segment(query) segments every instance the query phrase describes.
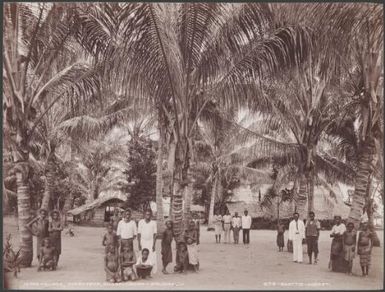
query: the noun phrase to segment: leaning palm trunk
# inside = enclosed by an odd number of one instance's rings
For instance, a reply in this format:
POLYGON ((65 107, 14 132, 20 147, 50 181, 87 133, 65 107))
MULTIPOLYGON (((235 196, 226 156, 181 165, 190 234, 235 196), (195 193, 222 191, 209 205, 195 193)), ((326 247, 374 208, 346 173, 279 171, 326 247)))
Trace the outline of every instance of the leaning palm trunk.
POLYGON ((359 156, 358 164, 358 168, 355 183, 355 188, 352 203, 349 215, 349 221, 353 222, 356 228, 360 227, 359 226, 364 207, 367 200, 367 194, 368 186, 370 183, 370 179, 372 175, 373 169, 373 162, 375 158, 375 148, 374 141, 367 141, 363 146, 359 156))
POLYGON ((186 230, 188 227, 188 225, 191 219, 191 210, 192 192, 192 185, 190 184, 188 184, 185 189, 184 198, 184 215, 183 213, 185 228, 186 230))
POLYGON ((55 163, 55 150, 52 150, 48 156, 46 163, 45 184, 45 190, 41 206, 42 209, 49 210, 51 200, 53 196, 52 195, 52 190, 54 189, 55 171, 56 166, 55 163))
POLYGON ((311 170, 307 178, 307 184, 308 198, 308 202, 307 217, 309 216, 309 212, 314 211, 314 174, 311 170))
POLYGON ((214 179, 212 187, 212 192, 210 202, 209 212, 208 225, 208 229, 212 229, 214 228, 213 224, 214 218, 214 209, 216 194, 217 194, 218 182, 219 178, 218 177, 218 172, 214 175, 214 179))
POLYGON ((380 241, 378 236, 375 230, 374 221, 374 215, 373 202, 374 202, 371 195, 376 190, 373 190, 373 179, 371 176, 370 179, 367 189, 367 195, 366 193, 367 200, 366 207, 366 211, 368 218, 368 226, 372 234, 373 246, 375 246, 379 247, 380 245, 380 241))
POLYGON ((159 141, 158 150, 156 177, 156 196, 157 218, 157 227, 158 235, 162 233, 164 229, 164 225, 163 204, 163 153, 164 131, 163 126, 159 117, 159 141))
POLYGON ((299 187, 297 196, 296 201, 296 212, 298 212, 301 218, 306 218, 306 212, 307 192, 307 182, 306 180, 302 175, 299 180, 299 187))

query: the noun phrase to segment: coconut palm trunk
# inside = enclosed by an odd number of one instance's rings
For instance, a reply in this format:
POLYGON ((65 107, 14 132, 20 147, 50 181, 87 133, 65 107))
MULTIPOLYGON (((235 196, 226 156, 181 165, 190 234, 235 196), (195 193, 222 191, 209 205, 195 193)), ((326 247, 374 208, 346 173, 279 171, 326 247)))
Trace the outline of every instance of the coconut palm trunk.
POLYGON ((360 227, 359 226, 364 207, 367 200, 368 188, 372 174, 373 170, 373 163, 375 159, 375 145, 373 140, 371 141, 367 141, 363 147, 359 155, 359 159, 357 173, 355 183, 355 188, 352 201, 351 209, 349 215, 349 221, 353 222, 356 228, 360 227))
POLYGON ((163 161, 164 127, 162 122, 161 124, 161 117, 159 117, 159 135, 157 163, 156 168, 157 166, 156 175, 156 196, 157 218, 157 227, 158 235, 162 233, 164 229, 164 225, 163 202, 163 161))
POLYGON ((305 177, 303 176, 301 176, 298 182, 299 186, 297 195, 296 204, 296 212, 298 212, 301 218, 306 218, 306 204, 308 195, 307 185, 307 181, 305 177))
POLYGON ((47 158, 45 172, 45 190, 44 195, 42 201, 41 208, 47 210, 47 212, 50 208, 50 203, 53 196, 52 191, 53 193, 55 178, 55 171, 56 167, 55 158, 55 150, 56 149, 52 148, 47 158))
POLYGON ((214 178, 212 187, 212 191, 211 195, 209 211, 208 224, 208 229, 212 229, 214 228, 213 224, 214 218, 214 212, 215 200, 217 192, 218 187, 219 175, 217 171, 214 175, 214 178))

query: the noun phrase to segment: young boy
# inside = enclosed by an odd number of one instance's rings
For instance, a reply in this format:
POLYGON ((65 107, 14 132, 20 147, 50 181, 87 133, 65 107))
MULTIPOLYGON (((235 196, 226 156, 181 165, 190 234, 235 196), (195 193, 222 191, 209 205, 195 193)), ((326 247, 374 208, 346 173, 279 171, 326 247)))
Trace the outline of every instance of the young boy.
POLYGON ((117 235, 113 229, 113 225, 112 224, 108 224, 107 228, 107 232, 103 237, 102 245, 106 247, 105 251, 106 251, 107 254, 107 248, 108 246, 112 246, 116 249, 118 245, 117 235))
POLYGON ((279 252, 283 251, 284 245, 284 235, 285 229, 283 224, 280 223, 282 222, 278 222, 277 229, 277 245, 279 248, 279 252))
POLYGON ((149 277, 151 277, 151 272, 153 268, 153 264, 150 258, 149 257, 149 251, 147 248, 143 248, 141 254, 141 255, 138 259, 137 263, 134 266, 134 270, 139 279, 145 279, 149 277))
POLYGON ((105 262, 105 267, 104 267, 106 274, 106 281, 108 281, 112 283, 119 282, 120 282, 120 269, 119 260, 116 249, 115 247, 111 245, 107 245, 106 249, 105 262))
POLYGON ((172 221, 167 221, 166 224, 166 228, 162 235, 161 248, 162 260, 163 268, 162 272, 165 274, 169 274, 168 273, 166 269, 167 265, 172 262, 172 252, 171 245, 173 238, 173 234, 172 227, 173 229, 172 221))
POLYGON ((49 269, 50 270, 55 270, 56 268, 56 251, 55 247, 51 245, 51 241, 48 237, 43 240, 43 243, 40 249, 38 271, 49 269))
POLYGON ((53 210, 51 214, 51 218, 52 220, 49 224, 48 230, 52 245, 56 250, 56 264, 57 266, 58 262, 61 252, 61 233, 63 229, 61 219, 60 221, 59 213, 57 210, 53 210))
POLYGON ((186 244, 183 242, 179 242, 177 246, 176 265, 174 268, 174 272, 181 273, 187 273, 187 271, 189 264, 188 253, 186 244))
POLYGON ((360 232, 358 238, 358 253, 360 257, 360 263, 363 277, 367 277, 368 276, 369 268, 371 260, 372 240, 372 234, 368 227, 368 224, 365 222, 362 227, 363 227, 363 231, 360 232))
POLYGON ((134 273, 133 266, 136 261, 135 253, 131 250, 130 250, 128 246, 124 246, 120 256, 121 261, 121 265, 122 279, 125 281, 131 280, 135 280, 136 278, 135 271, 134 273))
POLYGON ((352 269, 355 250, 356 244, 356 233, 354 229, 354 224, 350 221, 347 226, 347 230, 343 233, 343 246, 344 258, 348 263, 348 269, 346 273, 350 275, 352 275, 352 269))

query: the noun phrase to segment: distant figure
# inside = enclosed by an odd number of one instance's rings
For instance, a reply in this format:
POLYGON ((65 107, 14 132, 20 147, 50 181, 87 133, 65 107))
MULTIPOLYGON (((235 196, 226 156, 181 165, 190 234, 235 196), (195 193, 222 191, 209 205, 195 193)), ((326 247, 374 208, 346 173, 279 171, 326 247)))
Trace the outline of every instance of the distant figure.
POLYGON ((154 264, 151 260, 149 255, 150 253, 149 249, 145 248, 144 247, 141 251, 141 256, 139 256, 137 262, 134 266, 135 273, 139 279, 144 279, 150 277, 151 277, 151 272, 153 268, 154 264))
POLYGON ((128 246, 130 250, 133 250, 133 241, 136 237, 137 233, 137 227, 135 221, 131 220, 131 211, 127 209, 124 213, 124 219, 120 220, 118 224, 117 231, 117 235, 119 239, 119 243, 120 249, 121 251, 123 246, 128 246))
POLYGON ((196 233, 194 222, 191 221, 189 225, 189 229, 185 231, 185 234, 184 239, 187 245, 189 264, 193 266, 195 272, 196 272, 200 269, 199 268, 198 247, 196 243, 197 237, 197 231, 196 233))
POLYGON ((307 251, 309 259, 309 264, 312 264, 312 255, 314 252, 314 264, 317 264, 318 260, 318 252, 319 254, 318 244, 319 232, 321 227, 319 221, 315 219, 315 214, 313 211, 309 212, 309 218, 310 218, 306 223, 306 231, 307 251))
POLYGON ((238 212, 235 212, 235 216, 232 219, 232 226, 234 241, 235 244, 238 244, 239 242, 239 234, 241 227, 241 217, 238 216, 238 212))
POLYGON ((138 242, 139 250, 145 248, 149 250, 149 257, 153 265, 152 273, 156 274, 157 270, 157 264, 155 248, 156 243, 157 229, 157 225, 155 221, 151 219, 152 215, 152 211, 150 209, 145 212, 144 216, 145 218, 139 221, 138 226, 138 242))
POLYGON ((55 247, 51 245, 51 243, 50 238, 46 237, 42 242, 42 245, 40 249, 39 256, 39 260, 38 271, 45 270, 55 270, 56 268, 56 257, 57 259, 56 251, 55 247))
POLYGON ((114 209, 114 213, 112 217, 110 218, 110 222, 112 225, 114 231, 116 232, 117 230, 118 225, 120 220, 122 219, 119 213, 119 210, 118 209, 114 209))
POLYGON ((117 235, 113 229, 113 226, 110 222, 107 227, 107 232, 103 237, 102 245, 105 246, 105 252, 107 253, 110 246, 115 247, 113 248, 117 249, 118 245, 117 235))
POLYGON ((51 211, 51 216, 52 220, 49 224, 48 230, 50 239, 53 246, 56 250, 56 258, 55 262, 57 266, 59 259, 59 258, 61 254, 61 233, 63 229, 62 223, 60 218, 59 215, 60 215, 59 211, 55 210, 51 211))
POLYGON ((293 246, 293 261, 295 262, 302 263, 303 259, 303 256, 302 241, 305 237, 305 227, 303 221, 299 219, 299 213, 295 212, 293 215, 294 219, 290 222, 289 227, 289 240, 292 240, 293 246))
POLYGON ((195 212, 193 215, 193 219, 192 219, 195 225, 195 229, 197 232, 197 243, 199 246, 200 242, 200 221, 197 214, 195 212))
POLYGON ((168 264, 172 262, 172 246, 171 248, 172 241, 174 237, 173 232, 173 225, 172 221, 168 220, 166 223, 166 228, 163 233, 162 235, 161 248, 162 260, 163 268, 162 272, 165 274, 168 274, 167 269, 166 269, 168 264))
POLYGON ((343 246, 344 258, 346 262, 347 260, 348 266, 346 273, 350 275, 352 275, 352 271, 353 261, 355 255, 356 241, 357 243, 356 236, 356 232, 354 229, 354 224, 350 221, 347 225, 347 229, 344 233, 343 236, 343 246))
POLYGON ((342 272, 342 271, 346 272, 346 268, 345 263, 346 265, 343 255, 343 235, 346 230, 346 229, 345 225, 341 222, 341 217, 336 215, 334 220, 335 224, 332 228, 331 232, 330 237, 333 238, 331 245, 331 250, 329 268, 336 272, 342 272))
POLYGON ((106 281, 113 282, 111 283, 120 282, 121 280, 120 267, 119 262, 119 258, 116 249, 112 246, 107 246, 107 252, 104 259, 104 267, 106 274, 106 281))
POLYGON ((214 215, 214 219, 215 233, 216 243, 220 243, 221 241, 221 236, 223 229, 223 223, 222 221, 223 219, 221 215, 217 213, 218 214, 214 215))
POLYGON ((277 228, 277 240, 276 240, 278 248, 279 248, 279 252, 283 251, 284 245, 284 236, 285 228, 283 224, 282 225, 280 221, 278 221, 277 228))
POLYGON ((48 230, 49 226, 49 222, 47 218, 48 212, 44 209, 40 209, 39 214, 40 215, 36 217, 26 224, 26 228, 34 235, 37 237, 37 242, 36 251, 37 257, 39 260, 40 256, 40 250, 42 246, 43 240, 49 236, 49 232, 48 230))
POLYGON ((232 218, 229 211, 227 210, 225 215, 223 217, 224 236, 224 243, 230 243, 230 239, 231 225, 232 218))
POLYGON ((243 237, 243 243, 245 244, 249 244, 250 242, 250 231, 252 220, 250 215, 248 215, 248 211, 246 209, 244 212, 244 216, 241 217, 241 225, 243 237))
POLYGON ((367 222, 363 222, 363 231, 360 232, 358 238, 358 245, 357 243, 358 254, 360 257, 360 264, 363 278, 368 276, 368 274, 371 261, 371 253, 373 245, 372 232, 369 230, 367 222))

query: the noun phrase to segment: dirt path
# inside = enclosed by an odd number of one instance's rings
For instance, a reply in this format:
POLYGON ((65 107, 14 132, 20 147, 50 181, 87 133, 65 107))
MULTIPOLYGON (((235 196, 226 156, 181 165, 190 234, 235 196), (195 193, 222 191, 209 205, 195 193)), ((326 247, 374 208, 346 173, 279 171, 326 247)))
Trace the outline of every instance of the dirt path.
MULTIPOLYGON (((251 242, 249 246, 229 244, 215 244, 214 232, 201 231, 200 260, 201 269, 198 274, 190 273, 186 275, 174 274, 164 275, 158 272, 152 279, 139 281, 114 284, 106 283, 103 268, 103 248, 101 244, 104 229, 88 227, 75 227, 76 237, 71 238, 63 234, 62 254, 57 272, 36 272, 37 259, 34 259, 32 268, 23 269, 18 278, 8 277, 11 289, 117 289, 128 290, 157 289, 161 290, 180 289, 210 289, 223 290, 246 289, 286 289, 290 290, 309 289, 326 290, 347 289, 355 289, 359 290, 383 288, 383 247, 373 249, 372 262, 372 268, 368 278, 360 278, 360 270, 358 257, 354 260, 353 276, 328 271, 328 266, 330 242, 328 230, 321 232, 320 241, 320 260, 318 265, 296 264, 291 261, 292 253, 285 252, 278 253, 275 242, 275 232, 266 230, 252 230, 251 235, 251 242)), ((11 232, 16 235, 15 219, 4 221, 4 232, 11 232)), ((158 263, 161 264, 160 250, 160 240, 157 244, 158 254, 158 263)), ((172 272, 173 264, 167 268, 172 272)), ((383 238, 382 230, 378 235, 383 238)), ((16 236, 13 241, 17 243, 16 236)))

